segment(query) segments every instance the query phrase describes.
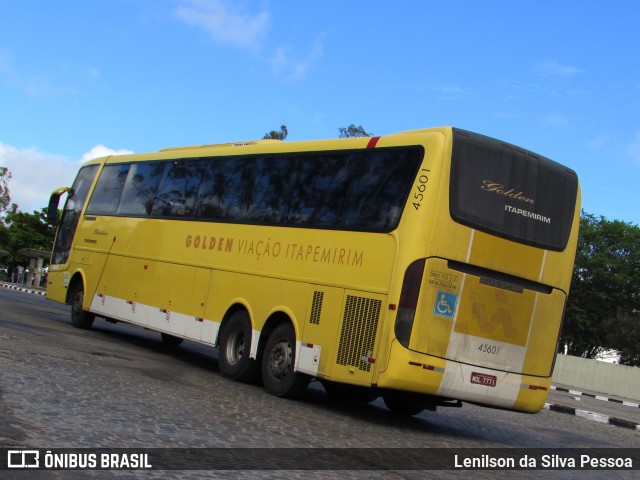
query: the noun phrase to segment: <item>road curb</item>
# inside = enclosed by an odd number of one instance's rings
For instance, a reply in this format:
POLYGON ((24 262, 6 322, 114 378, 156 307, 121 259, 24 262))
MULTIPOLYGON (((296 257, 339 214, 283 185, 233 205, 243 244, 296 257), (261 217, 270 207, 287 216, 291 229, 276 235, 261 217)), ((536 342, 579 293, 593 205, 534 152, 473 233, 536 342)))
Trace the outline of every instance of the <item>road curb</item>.
POLYGON ((569 414, 577 416, 601 423, 608 424, 633 430, 640 431, 640 425, 630 421, 600 414, 559 404, 549 403, 545 403, 544 408, 552 411, 569 414))
POLYGON ((16 285, 11 284, 1 283, 0 286, 10 289, 22 292, 27 293, 38 295, 45 296, 46 294, 45 290, 41 290, 32 288, 23 287, 16 285))
POLYGON ((552 384, 551 389, 556 391, 569 393, 573 395, 583 396, 593 398, 599 400, 617 403, 622 405, 631 407, 640 408, 640 403, 633 402, 612 398, 590 393, 554 386, 552 384))

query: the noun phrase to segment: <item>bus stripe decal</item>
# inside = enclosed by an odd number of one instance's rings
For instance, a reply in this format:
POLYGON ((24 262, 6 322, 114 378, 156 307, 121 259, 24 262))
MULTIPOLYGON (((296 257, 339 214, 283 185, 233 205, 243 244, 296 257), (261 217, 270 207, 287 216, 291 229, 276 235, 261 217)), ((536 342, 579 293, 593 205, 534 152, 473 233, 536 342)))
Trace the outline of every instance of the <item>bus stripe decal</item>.
POLYGON ((538 281, 540 283, 542 283, 543 276, 545 268, 546 260, 548 251, 546 250, 544 250, 544 252, 541 267, 539 276, 538 281))
MULTIPOLYGON (((525 345, 527 352, 529 345, 529 341, 531 338, 531 334, 536 317, 538 303, 539 297, 539 293, 536 293, 531 315, 529 322, 529 328, 525 345)), ((540 273, 538 278, 538 282, 542 283, 548 250, 544 250, 542 261, 540 269, 540 273)))
POLYGON ((529 321, 529 328, 527 336, 527 339, 525 343, 525 347, 526 351, 528 351, 529 341, 531 338, 531 334, 536 317, 538 302, 540 293, 536 292, 535 297, 534 303, 532 309, 531 315, 529 321))
POLYGON ((372 136, 368 143, 367 148, 375 148, 377 144, 381 137, 379 136, 374 136, 373 138, 372 136))
POLYGON ((469 243, 466 260, 466 263, 469 263, 471 255, 473 244, 475 233, 475 229, 472 229, 471 232, 469 243))

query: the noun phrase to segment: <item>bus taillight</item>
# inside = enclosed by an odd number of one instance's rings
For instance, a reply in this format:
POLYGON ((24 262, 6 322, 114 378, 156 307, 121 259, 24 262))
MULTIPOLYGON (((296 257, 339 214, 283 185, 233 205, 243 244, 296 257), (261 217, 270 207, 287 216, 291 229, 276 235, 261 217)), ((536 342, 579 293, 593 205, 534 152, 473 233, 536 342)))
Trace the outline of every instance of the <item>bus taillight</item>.
POLYGON ((406 348, 408 348, 420 290, 425 264, 425 259, 421 259, 412 263, 406 270, 401 291, 401 295, 395 325, 395 335, 399 342, 406 348))

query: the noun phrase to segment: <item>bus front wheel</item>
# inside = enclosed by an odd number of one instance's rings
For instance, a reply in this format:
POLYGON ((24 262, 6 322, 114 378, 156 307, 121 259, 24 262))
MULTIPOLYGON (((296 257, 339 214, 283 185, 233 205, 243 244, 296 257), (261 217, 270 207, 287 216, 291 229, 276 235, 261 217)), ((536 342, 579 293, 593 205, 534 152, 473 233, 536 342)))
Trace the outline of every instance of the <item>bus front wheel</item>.
POLYGON ((296 346, 295 339, 295 332, 292 325, 288 323, 279 324, 268 338, 262 358, 262 378, 266 391, 274 396, 290 398, 300 397, 305 392, 310 379, 305 375, 294 371, 296 346))
POLYGON ((71 303, 71 322, 74 327, 82 329, 90 329, 95 319, 95 315, 83 309, 84 297, 84 288, 82 283, 77 283, 70 297, 71 303))
POLYGON ((251 322, 248 315, 245 311, 238 311, 232 315, 224 326, 221 336, 219 348, 219 366, 221 374, 226 378, 237 381, 252 382, 256 379, 258 371, 256 361, 250 358, 252 330, 251 322))
POLYGON ((171 348, 179 346, 183 341, 184 340, 183 338, 172 335, 165 333, 161 333, 161 338, 164 345, 171 348))

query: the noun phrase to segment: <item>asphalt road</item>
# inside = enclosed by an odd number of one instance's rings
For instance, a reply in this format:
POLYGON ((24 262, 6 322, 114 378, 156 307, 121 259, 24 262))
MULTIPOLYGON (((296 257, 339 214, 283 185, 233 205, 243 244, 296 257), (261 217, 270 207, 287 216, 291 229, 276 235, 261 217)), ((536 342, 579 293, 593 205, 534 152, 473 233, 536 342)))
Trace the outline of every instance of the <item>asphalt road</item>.
MULTIPOLYGON (((70 325, 68 308, 33 295, 0 288, 0 448, 227 448, 270 448, 274 456, 291 450, 336 448, 356 454, 362 448, 382 449, 383 453, 389 449, 448 449, 447 451, 544 448, 559 452, 569 447, 588 452, 595 448, 631 449, 640 453, 640 432, 546 409, 534 415, 488 409, 466 404, 461 408, 445 408, 408 418, 390 414, 379 400, 366 406, 332 402, 319 384, 313 382, 305 399, 292 401, 271 397, 260 386, 232 382, 220 377, 215 349, 188 342, 173 350, 164 347, 158 334, 140 328, 96 320, 93 330, 76 330, 70 325)), ((414 471, 395 468, 391 470, 268 471, 165 471, 0 471, 0 478, 387 478, 511 478, 515 475, 525 478, 602 478, 604 470, 491 471, 475 470, 414 471)), ((609 472, 619 478, 637 478, 638 470, 609 472)), ((372 465, 381 460, 371 458, 372 465)))

